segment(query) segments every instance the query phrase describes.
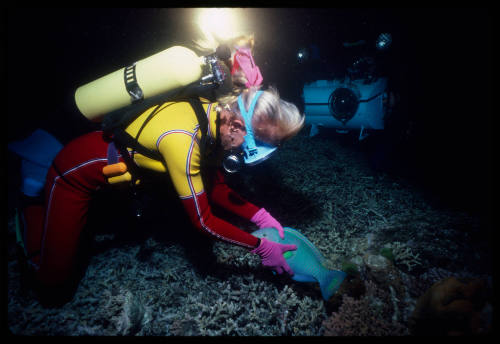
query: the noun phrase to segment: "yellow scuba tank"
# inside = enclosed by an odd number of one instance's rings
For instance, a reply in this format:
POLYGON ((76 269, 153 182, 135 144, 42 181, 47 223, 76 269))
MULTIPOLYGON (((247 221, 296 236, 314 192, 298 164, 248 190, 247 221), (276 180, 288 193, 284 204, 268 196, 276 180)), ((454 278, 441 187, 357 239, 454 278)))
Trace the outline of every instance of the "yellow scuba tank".
POLYGON ((164 92, 187 85, 201 78, 206 58, 197 56, 192 50, 181 46, 174 46, 169 48, 126 67, 79 87, 75 93, 75 102, 80 112, 91 121, 101 121, 104 115, 112 111, 120 109, 136 101, 149 98, 164 92))

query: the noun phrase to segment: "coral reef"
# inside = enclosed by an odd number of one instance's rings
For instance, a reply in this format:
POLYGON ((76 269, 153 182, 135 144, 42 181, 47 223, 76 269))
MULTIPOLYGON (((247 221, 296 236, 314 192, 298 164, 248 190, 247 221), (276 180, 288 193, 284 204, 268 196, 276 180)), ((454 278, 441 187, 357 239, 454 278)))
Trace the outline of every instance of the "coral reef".
POLYGON ((383 256, 389 260, 393 262, 394 262, 395 259, 394 254, 391 248, 387 247, 385 247, 380 250, 380 255, 383 256))
MULTIPOLYGON (((202 270, 192 257, 201 252, 187 247, 183 242, 172 238, 179 232, 189 232, 192 228, 171 222, 171 213, 160 221, 143 222, 138 231, 129 230, 127 240, 123 240, 120 226, 105 233, 99 232, 94 236, 87 269, 72 300, 60 308, 43 308, 30 289, 21 286, 19 265, 17 261, 12 217, 9 218, 7 238, 8 254, 8 329, 16 335, 169 336, 244 336, 395 335, 409 334, 408 322, 419 297, 436 282, 445 277, 452 276, 485 279, 491 289, 491 257, 487 239, 482 234, 482 225, 479 218, 453 209, 435 208, 420 190, 402 179, 373 171, 359 150, 341 144, 333 138, 310 137, 300 134, 286 143, 276 155, 248 174, 231 181, 234 188, 250 201, 264 207, 284 225, 300 230, 322 252, 329 268, 338 269, 348 260, 352 274, 334 302, 324 302, 316 284, 295 282, 282 276, 275 276, 261 268, 258 257, 241 248, 217 242, 212 249, 215 261, 202 270), (394 263, 378 254, 386 246, 394 253, 394 263)), ((224 214, 231 222, 249 231, 256 229, 244 220, 224 214)), ((210 261, 204 252, 200 260, 210 261)))
POLYGON ((201 335, 261 335, 265 333, 269 335, 313 335, 317 333, 325 316, 321 300, 314 300, 308 297, 299 298, 293 290, 287 286, 280 291, 274 287, 268 298, 264 299, 261 296, 266 284, 249 276, 245 279, 248 284, 242 283, 248 286, 248 290, 233 290, 230 286, 230 282, 219 282, 220 297, 211 301, 206 301, 198 295, 198 297, 188 297, 188 303, 187 312, 181 321, 192 320, 201 335))
POLYGON ((404 288, 401 278, 401 273, 390 260, 380 255, 367 253, 363 256, 364 270, 364 275, 365 279, 372 281, 386 288, 390 288, 392 287, 397 289, 399 293, 403 292, 404 288))
POLYGON ((405 244, 400 242, 393 242, 385 245, 383 249, 389 249, 396 264, 406 265, 406 268, 410 271, 415 267, 421 264, 418 253, 416 254, 412 252, 412 249, 405 244))
POLYGON ((358 267, 355 263, 348 261, 346 261, 342 263, 340 270, 345 272, 349 275, 357 275, 359 274, 358 267))
POLYGON ((419 335, 460 335, 485 334, 491 332, 491 320, 482 318, 482 312, 485 308, 488 294, 485 280, 475 279, 463 282, 452 276, 437 282, 423 295, 419 298, 414 311, 410 318, 410 327, 412 334, 419 335))
POLYGON ((358 299, 347 295, 343 295, 342 304, 337 312, 335 312, 326 320, 323 323, 325 330, 324 335, 329 336, 368 336, 407 335, 408 331, 407 327, 398 318, 393 316, 398 314, 398 308, 393 305, 391 294, 377 287, 375 283, 369 281, 365 282, 366 290, 366 294, 358 299))

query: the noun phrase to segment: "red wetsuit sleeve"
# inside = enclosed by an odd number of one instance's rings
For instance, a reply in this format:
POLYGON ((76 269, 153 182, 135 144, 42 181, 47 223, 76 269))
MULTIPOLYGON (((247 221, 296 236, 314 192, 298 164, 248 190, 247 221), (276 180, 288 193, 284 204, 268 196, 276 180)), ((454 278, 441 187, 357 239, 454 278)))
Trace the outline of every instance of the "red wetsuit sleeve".
POLYGON ((192 197, 181 200, 192 222, 199 230, 205 234, 213 236, 220 240, 248 248, 255 248, 258 243, 258 238, 219 218, 212 214, 205 192, 195 197, 192 197))
POLYGON ((213 215, 209 204, 201 173, 201 155, 199 147, 199 127, 196 116, 189 103, 181 102, 164 108, 153 120, 156 126, 146 126, 143 132, 144 138, 148 134, 147 130, 154 127, 157 132, 151 133, 152 138, 150 145, 154 145, 163 156, 165 161, 168 173, 185 209, 188 214, 193 225, 202 232, 223 241, 249 248, 254 248, 258 243, 259 239, 248 233, 213 215))
POLYGON ((209 196, 211 202, 245 219, 250 220, 253 216, 260 208, 241 197, 225 183, 224 173, 219 168, 214 177, 212 190, 209 196))

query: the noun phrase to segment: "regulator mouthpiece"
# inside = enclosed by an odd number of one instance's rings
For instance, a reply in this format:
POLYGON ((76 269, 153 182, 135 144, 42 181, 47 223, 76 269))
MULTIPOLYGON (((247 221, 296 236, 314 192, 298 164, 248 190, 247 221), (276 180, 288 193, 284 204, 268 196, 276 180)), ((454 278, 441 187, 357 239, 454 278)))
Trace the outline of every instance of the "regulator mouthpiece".
POLYGON ((222 163, 223 168, 227 173, 231 174, 239 172, 242 168, 244 164, 241 154, 230 152, 224 159, 222 163))

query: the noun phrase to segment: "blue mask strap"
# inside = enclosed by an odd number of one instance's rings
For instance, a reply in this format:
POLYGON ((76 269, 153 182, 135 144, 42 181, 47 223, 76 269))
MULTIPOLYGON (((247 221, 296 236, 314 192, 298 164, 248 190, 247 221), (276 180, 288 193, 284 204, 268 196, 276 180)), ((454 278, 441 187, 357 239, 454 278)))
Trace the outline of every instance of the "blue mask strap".
POLYGON ((262 91, 257 91, 253 98, 248 111, 246 111, 242 99, 241 94, 238 98, 238 103, 240 112, 244 120, 247 133, 244 139, 247 147, 247 149, 250 155, 256 154, 257 150, 255 142, 252 128, 251 124, 251 120, 253 115, 255 106, 258 99, 262 93, 262 91))

